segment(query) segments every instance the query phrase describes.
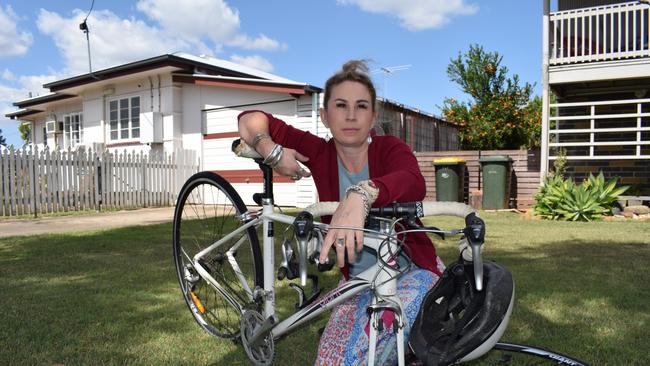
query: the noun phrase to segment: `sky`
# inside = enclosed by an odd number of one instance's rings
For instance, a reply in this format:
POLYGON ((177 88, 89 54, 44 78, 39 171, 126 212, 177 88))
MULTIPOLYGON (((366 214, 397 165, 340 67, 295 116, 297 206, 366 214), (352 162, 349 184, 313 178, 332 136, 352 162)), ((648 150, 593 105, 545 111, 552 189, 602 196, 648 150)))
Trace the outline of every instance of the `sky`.
POLYGON ((449 80, 447 70, 450 60, 467 51, 471 44, 478 44, 487 51, 499 53, 510 75, 518 74, 521 81, 535 84, 534 94, 541 95, 542 0, 286 0, 264 1, 203 0, 70 0, 62 1, 0 0, 0 128, 8 144, 22 145, 16 122, 3 116, 15 110, 14 102, 48 92, 42 84, 89 72, 87 37, 78 25, 86 18, 89 30, 92 71, 164 54, 182 51, 198 55, 204 54, 254 67, 286 78, 322 87, 326 79, 349 59, 367 59, 380 96, 440 116, 444 98, 467 99, 457 85, 449 80), (396 69, 391 73, 382 72, 381 68, 396 69))

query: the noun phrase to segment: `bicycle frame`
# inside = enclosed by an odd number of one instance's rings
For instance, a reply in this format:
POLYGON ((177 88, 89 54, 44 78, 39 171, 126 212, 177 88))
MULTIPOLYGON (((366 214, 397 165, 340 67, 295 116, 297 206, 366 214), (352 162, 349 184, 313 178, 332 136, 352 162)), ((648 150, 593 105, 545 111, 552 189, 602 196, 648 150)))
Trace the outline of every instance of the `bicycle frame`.
MULTIPOLYGON (((384 224, 381 232, 366 233, 363 245, 375 250, 378 254, 378 262, 355 277, 343 283, 309 305, 299 310, 279 323, 275 314, 275 256, 274 223, 293 224, 295 216, 274 212, 272 200, 265 199, 263 204, 261 213, 235 230, 195 255, 192 261, 195 268, 200 275, 222 294, 229 303, 242 314, 245 309, 210 274, 201 264, 201 259, 234 237, 251 227, 262 225, 263 245, 264 309, 263 317, 267 319, 266 326, 267 330, 276 339, 332 308, 367 288, 373 287, 373 297, 372 306, 377 310, 389 309, 395 311, 395 316, 398 321, 397 344, 399 365, 404 365, 404 327, 401 301, 396 295, 397 287, 397 278, 400 273, 396 268, 381 263, 380 258, 389 263, 398 249, 393 229, 384 224), (388 241, 387 245, 380 244, 388 241)), ((255 289, 250 289, 242 274, 233 253, 245 240, 245 235, 225 254, 243 287, 253 302, 255 289)), ((370 335, 369 364, 374 364, 377 331, 376 327, 372 325, 370 335)), ((371 316, 371 324, 376 324, 378 311, 372 311, 371 316)))

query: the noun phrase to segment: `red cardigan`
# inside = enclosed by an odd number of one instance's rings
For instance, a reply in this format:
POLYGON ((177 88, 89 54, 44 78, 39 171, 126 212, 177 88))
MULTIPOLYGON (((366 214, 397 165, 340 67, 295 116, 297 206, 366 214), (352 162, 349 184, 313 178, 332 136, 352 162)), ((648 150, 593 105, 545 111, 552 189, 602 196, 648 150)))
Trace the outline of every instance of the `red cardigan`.
MULTIPOLYGON (((381 207, 394 202, 412 202, 424 199, 426 189, 425 180, 421 173, 417 160, 407 145, 394 136, 374 136, 373 140, 368 149, 368 159, 369 177, 379 189, 379 195, 372 207, 381 207)), ((269 133, 274 141, 281 145, 295 150, 308 157, 309 161, 305 164, 311 172, 319 195, 319 200, 323 202, 339 200, 339 182, 336 150, 333 138, 327 141, 308 132, 300 130, 265 112, 259 111, 267 115, 269 122, 269 133)), ((437 268, 437 261, 436 252, 433 244, 425 233, 412 233, 407 236, 406 243, 413 261, 420 267, 441 275, 437 268)), ((238 118, 245 114, 255 111, 244 111, 238 118)), ((347 278, 347 267, 342 271, 347 278)))

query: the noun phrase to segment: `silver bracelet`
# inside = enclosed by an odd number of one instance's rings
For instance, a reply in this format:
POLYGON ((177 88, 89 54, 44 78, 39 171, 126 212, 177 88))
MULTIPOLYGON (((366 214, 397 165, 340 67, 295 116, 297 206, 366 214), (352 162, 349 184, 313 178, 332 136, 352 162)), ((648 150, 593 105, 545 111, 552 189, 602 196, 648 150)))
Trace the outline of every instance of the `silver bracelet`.
POLYGON ((364 207, 365 216, 367 217, 370 211, 371 205, 370 200, 369 193, 364 190, 363 188, 358 185, 351 185, 346 189, 345 193, 345 197, 347 197, 349 193, 356 193, 360 195, 361 195, 364 207))
POLYGON ((273 168, 278 164, 283 154, 283 148, 280 144, 276 144, 268 155, 267 155, 263 161, 263 163, 268 165, 273 168))
POLYGON ((258 143, 263 139, 267 138, 271 139, 270 135, 269 135, 266 133, 257 133, 252 141, 251 147, 255 148, 258 143))

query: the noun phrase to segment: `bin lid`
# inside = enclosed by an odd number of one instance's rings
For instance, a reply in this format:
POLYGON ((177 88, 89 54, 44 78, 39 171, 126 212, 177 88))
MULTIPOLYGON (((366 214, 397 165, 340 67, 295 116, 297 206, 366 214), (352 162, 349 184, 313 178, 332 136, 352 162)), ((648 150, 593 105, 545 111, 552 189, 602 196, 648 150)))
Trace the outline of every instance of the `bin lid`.
POLYGON ((465 163, 465 160, 461 158, 453 157, 450 157, 446 158, 442 158, 433 160, 433 164, 436 165, 453 165, 465 163))
POLYGON ((479 161, 480 163, 495 162, 509 162, 513 159, 506 155, 496 155, 494 156, 485 156, 480 158, 479 161))

